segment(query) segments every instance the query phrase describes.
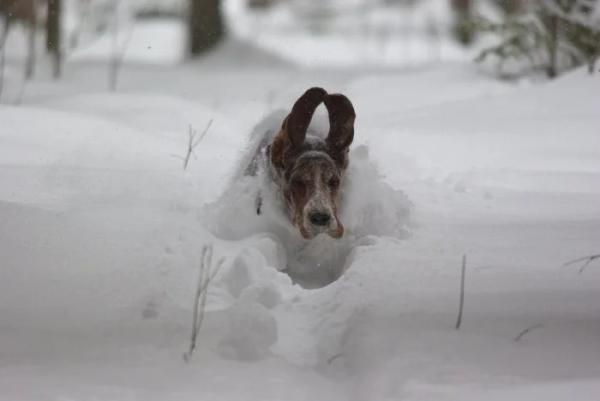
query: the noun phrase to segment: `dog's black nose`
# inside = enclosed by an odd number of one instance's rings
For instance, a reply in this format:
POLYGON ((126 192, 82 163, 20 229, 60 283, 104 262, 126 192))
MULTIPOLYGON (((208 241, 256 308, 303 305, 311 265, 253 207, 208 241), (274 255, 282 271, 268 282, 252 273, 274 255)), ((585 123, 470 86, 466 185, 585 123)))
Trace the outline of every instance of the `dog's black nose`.
POLYGON ((316 226, 327 226, 331 220, 331 216, 327 213, 319 212, 315 212, 310 214, 309 218, 311 223, 316 226))

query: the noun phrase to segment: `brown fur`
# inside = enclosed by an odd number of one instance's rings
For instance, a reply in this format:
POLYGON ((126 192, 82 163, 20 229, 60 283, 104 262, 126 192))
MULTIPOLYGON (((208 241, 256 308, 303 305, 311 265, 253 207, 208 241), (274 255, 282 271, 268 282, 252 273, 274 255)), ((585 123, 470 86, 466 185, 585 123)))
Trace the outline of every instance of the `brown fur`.
POLYGON ((297 227, 304 238, 309 239, 322 232, 336 238, 343 236, 344 229, 338 215, 339 205, 339 188, 348 164, 348 150, 353 139, 355 114, 352 104, 344 95, 338 94, 329 95, 323 88, 310 88, 295 103, 269 147, 269 160, 281 187, 287 210, 293 225, 297 227), (307 130, 315 110, 323 102, 329 113, 330 130, 325 140, 314 138, 307 139, 307 130))

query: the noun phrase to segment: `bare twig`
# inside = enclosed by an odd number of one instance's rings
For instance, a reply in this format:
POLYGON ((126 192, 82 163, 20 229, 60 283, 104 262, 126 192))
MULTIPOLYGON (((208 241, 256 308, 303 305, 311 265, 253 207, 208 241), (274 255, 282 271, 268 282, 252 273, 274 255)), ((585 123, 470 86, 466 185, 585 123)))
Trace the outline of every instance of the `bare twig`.
POLYGON ((521 340, 522 338, 530 332, 538 328, 544 327, 542 326, 544 325, 539 323, 528 327, 519 333, 514 339, 515 342, 517 342, 521 340))
POLYGON ((22 104, 26 88, 27 82, 29 82, 25 79, 26 80, 22 80, 20 88, 18 93, 15 99, 14 100, 13 104, 17 106, 21 104, 22 104))
POLYGON ((563 264, 564 267, 583 262, 579 270, 579 274, 583 273, 589 264, 593 261, 600 258, 600 254, 594 254, 596 255, 592 255, 579 258, 569 261, 563 264))
POLYGON ((2 29, 0 40, 0 99, 3 91, 4 82, 5 62, 6 52, 5 54, 6 48, 6 43, 10 26, 9 18, 7 17, 4 22, 4 25, 2 29))
POLYGON ((194 300, 191 337, 190 340, 190 346, 187 352, 183 354, 183 358, 187 363, 190 359, 196 346, 197 335, 201 327, 204 318, 208 292, 208 286, 218 273, 225 260, 224 258, 219 259, 214 268, 212 267, 213 251, 213 246, 209 246, 205 245, 202 250, 197 287, 194 300))
POLYGON ((204 138, 208 132, 213 122, 213 119, 210 119, 205 128, 199 136, 198 133, 190 124, 188 131, 188 141, 187 150, 185 156, 171 155, 183 161, 183 169, 186 170, 192 155, 196 158, 195 149, 198 145, 204 138))
POLYGON ((457 320, 455 328, 457 330, 461 327, 464 304, 465 281, 466 267, 466 254, 464 254, 462 258, 461 279, 459 308, 457 320))
POLYGON ((343 356, 343 355, 341 352, 330 357, 327 361, 328 364, 332 364, 334 361, 343 356))
POLYGON ((129 29, 125 42, 119 47, 118 39, 119 33, 119 2, 115 1, 113 5, 114 11, 113 20, 114 18, 112 51, 109 68, 109 89, 113 92, 117 90, 118 78, 119 73, 124 60, 125 54, 133 35, 133 29, 129 29))
POLYGON ((199 272, 198 279, 197 289, 194 298, 193 310, 192 325, 192 329, 190 342, 190 346, 187 352, 183 356, 184 360, 187 362, 191 356, 195 347, 197 334, 198 324, 198 311, 200 300, 202 293, 202 289, 204 285, 205 265, 209 248, 205 245, 202 250, 199 272))

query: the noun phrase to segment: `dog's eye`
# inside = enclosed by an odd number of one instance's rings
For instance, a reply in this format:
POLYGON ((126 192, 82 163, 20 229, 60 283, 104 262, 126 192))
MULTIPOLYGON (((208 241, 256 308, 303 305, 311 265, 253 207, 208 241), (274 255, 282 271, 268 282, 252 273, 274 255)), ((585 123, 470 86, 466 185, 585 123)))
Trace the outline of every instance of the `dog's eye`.
POLYGON ((337 188, 339 185, 339 179, 336 177, 332 177, 328 182, 328 186, 332 188, 337 188))

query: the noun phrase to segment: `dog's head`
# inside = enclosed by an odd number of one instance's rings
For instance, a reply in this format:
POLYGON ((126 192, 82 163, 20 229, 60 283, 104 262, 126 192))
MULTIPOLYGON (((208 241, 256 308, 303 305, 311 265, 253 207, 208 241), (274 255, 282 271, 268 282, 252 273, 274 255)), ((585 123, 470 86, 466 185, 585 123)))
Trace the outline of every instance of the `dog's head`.
POLYGON ((310 239, 321 233, 325 233, 334 238, 341 238, 345 230, 338 215, 340 185, 348 162, 348 149, 353 140, 355 113, 352 104, 343 94, 328 94, 323 88, 311 88, 296 101, 291 111, 284 121, 281 129, 274 139, 269 150, 270 161, 280 179, 287 210, 293 224, 305 239, 310 239), (307 130, 315 110, 323 102, 329 114, 330 129, 326 138, 307 137, 307 130))

